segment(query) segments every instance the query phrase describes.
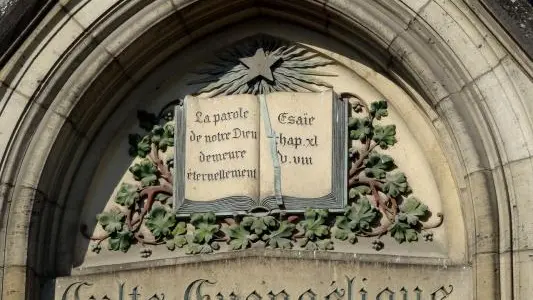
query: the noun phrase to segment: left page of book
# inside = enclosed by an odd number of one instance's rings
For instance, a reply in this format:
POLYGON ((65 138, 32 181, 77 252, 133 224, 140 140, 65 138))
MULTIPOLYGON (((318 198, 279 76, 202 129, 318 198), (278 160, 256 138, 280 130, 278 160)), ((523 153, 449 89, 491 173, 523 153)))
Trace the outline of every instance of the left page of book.
POLYGON ((211 98, 204 98, 187 96, 184 103, 185 115, 186 116, 184 181, 185 187, 185 199, 192 201, 211 201, 231 197, 248 197, 253 200, 258 199, 259 189, 259 107, 257 99, 254 95, 234 95, 211 98))

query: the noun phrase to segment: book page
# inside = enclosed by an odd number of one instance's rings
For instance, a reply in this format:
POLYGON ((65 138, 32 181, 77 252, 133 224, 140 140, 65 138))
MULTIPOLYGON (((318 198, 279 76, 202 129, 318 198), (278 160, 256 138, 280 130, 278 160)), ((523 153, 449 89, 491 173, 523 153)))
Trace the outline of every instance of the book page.
POLYGON ((193 201, 210 201, 233 196, 246 196, 254 199, 258 199, 259 183, 259 168, 258 164, 259 156, 259 108, 257 98, 252 95, 235 95, 213 98, 186 97, 184 105, 186 117, 185 150, 185 164, 184 169, 185 199, 193 201))
MULTIPOLYGON (((280 165, 281 181, 281 195, 300 198, 316 198, 326 195, 332 191, 332 152, 333 110, 332 105, 333 97, 332 90, 319 93, 275 93, 266 95, 266 101, 270 123, 275 134, 277 157, 280 165)), ((261 118, 260 122, 260 177, 261 181, 260 188, 260 200, 275 195, 273 159, 271 153, 270 143, 265 130, 265 123, 261 118)))

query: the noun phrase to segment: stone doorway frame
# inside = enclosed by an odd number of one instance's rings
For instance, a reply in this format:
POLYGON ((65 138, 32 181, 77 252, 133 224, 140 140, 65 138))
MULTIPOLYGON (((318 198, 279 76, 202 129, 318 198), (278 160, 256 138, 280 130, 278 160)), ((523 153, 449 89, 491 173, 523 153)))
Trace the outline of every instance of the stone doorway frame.
POLYGON ((368 57, 383 66, 398 83, 407 82, 426 100, 418 103, 432 120, 448 157, 464 202, 462 207, 468 238, 468 262, 474 269, 475 299, 526 299, 533 291, 527 284, 533 275, 533 264, 528 238, 533 235, 531 205, 527 200, 532 188, 533 167, 530 158, 533 147, 533 135, 525 99, 531 92, 533 73, 531 63, 521 50, 497 31, 491 32, 488 28, 499 28, 487 13, 475 3, 459 1, 348 1, 336 0, 324 1, 302 0, 295 1, 205 0, 105 1, 74 0, 58 2, 0 72, 0 95, 3 106, 0 123, 4 132, 0 138, 2 148, 1 175, 2 243, 3 258, 2 299, 38 299, 43 282, 67 271, 58 268, 62 253, 44 245, 61 243, 60 225, 74 217, 68 211, 76 211, 76 203, 65 202, 73 177, 88 146, 109 114, 142 77, 186 45, 220 28, 258 16, 265 16, 290 22, 341 40, 355 49, 372 49, 368 57))

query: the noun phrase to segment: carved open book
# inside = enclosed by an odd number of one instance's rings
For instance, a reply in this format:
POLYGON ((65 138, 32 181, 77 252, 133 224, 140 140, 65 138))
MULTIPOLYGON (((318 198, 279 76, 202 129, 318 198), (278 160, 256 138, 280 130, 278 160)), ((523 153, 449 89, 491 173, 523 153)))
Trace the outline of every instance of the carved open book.
POLYGON ((176 108, 175 197, 175 208, 179 214, 211 211, 221 214, 240 213, 256 209, 294 211, 300 211, 308 207, 319 208, 340 209, 344 207, 346 196, 346 166, 347 152, 346 123, 347 115, 346 104, 336 98, 332 90, 319 93, 296 93, 282 92, 256 96, 248 94, 225 96, 214 98, 186 97, 183 105, 176 108))

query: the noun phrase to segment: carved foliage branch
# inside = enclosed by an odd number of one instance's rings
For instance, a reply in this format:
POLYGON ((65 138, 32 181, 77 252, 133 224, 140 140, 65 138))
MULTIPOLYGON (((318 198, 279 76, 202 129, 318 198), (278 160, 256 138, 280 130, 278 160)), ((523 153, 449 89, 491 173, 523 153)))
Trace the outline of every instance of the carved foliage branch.
MULTIPOLYGON (((174 141, 174 126, 172 115, 154 114, 142 111, 138 113, 139 125, 145 134, 129 134, 130 153, 135 159, 129 170, 135 183, 125 182, 121 183, 114 199, 114 207, 97 215, 97 222, 106 233, 100 236, 88 236, 83 227, 84 234, 94 241, 93 250, 99 253, 102 241, 107 241, 108 250, 127 252, 132 244, 165 245, 170 250, 184 248, 187 254, 209 253, 219 250, 224 243, 229 250, 239 250, 254 247, 263 247, 287 249, 296 248, 311 250, 334 250, 334 240, 356 243, 359 237, 375 237, 372 248, 379 250, 384 246, 381 237, 389 233, 398 243, 418 241, 421 233, 426 240, 432 240, 432 233, 426 230, 442 224, 442 214, 437 214, 438 221, 430 225, 426 222, 430 215, 428 207, 413 196, 405 174, 399 171, 392 157, 379 152, 397 144, 395 126, 379 124, 388 114, 387 101, 372 102, 369 106, 348 94, 343 94, 341 98, 355 100, 352 104, 353 115, 348 124, 350 144, 349 154, 350 168, 348 173, 349 203, 342 214, 336 216, 323 209, 307 209, 303 215, 258 215, 254 214, 232 218, 220 218, 209 212, 193 214, 188 218, 179 218, 172 209, 170 200, 173 192, 173 161, 170 154, 174 141)), ((141 254, 146 257, 150 255, 150 251, 143 250, 141 254)))

